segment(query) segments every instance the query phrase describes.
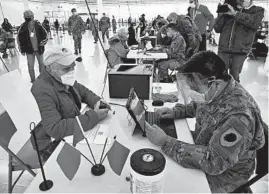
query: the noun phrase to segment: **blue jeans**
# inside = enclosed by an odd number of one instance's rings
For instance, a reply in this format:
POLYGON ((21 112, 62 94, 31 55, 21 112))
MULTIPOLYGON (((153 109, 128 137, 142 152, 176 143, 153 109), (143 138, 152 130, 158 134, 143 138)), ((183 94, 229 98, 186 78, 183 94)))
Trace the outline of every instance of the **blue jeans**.
POLYGON ((39 52, 35 52, 32 54, 27 54, 28 68, 29 73, 31 80, 31 82, 34 82, 35 80, 35 73, 34 69, 35 61, 35 57, 37 58, 39 66, 39 72, 41 72, 44 66, 43 57, 43 55, 38 53, 39 52))

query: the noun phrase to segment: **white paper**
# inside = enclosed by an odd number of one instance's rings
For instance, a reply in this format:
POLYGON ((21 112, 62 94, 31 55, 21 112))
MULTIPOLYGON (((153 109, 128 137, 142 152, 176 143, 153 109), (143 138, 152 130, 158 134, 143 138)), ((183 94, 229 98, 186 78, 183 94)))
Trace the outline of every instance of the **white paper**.
POLYGON ((29 83, 23 79, 21 75, 18 70, 13 71, 0 76, 0 101, 4 108, 8 113, 17 129, 17 131, 12 138, 9 147, 15 154, 17 153, 30 137, 30 123, 33 122, 37 125, 41 120, 39 109, 34 97, 30 90, 29 83))
POLYGON ((146 45, 146 49, 149 50, 153 48, 151 42, 152 41, 147 41, 146 45))

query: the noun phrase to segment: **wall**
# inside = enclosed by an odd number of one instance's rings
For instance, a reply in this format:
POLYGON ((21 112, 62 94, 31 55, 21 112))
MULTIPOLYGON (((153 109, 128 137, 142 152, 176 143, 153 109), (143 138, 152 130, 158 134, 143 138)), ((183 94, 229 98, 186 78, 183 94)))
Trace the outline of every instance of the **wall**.
MULTIPOLYGON (((131 13, 132 18, 138 18, 142 13, 146 13, 146 19, 150 20, 155 17, 159 14, 166 18, 171 12, 176 12, 179 14, 186 14, 188 6, 188 3, 181 2, 177 4, 162 4, 132 5, 129 6, 121 4, 121 5, 117 4, 108 6, 106 5, 103 6, 103 10, 110 18, 113 14, 117 19, 122 18, 127 19, 131 13), (130 8, 130 13, 128 12, 130 8)), ((38 3, 28 2, 29 7, 35 14, 36 19, 42 22, 44 19, 44 11, 65 11, 66 15, 66 18, 68 18, 68 14, 70 14, 72 8, 77 8, 79 13, 88 13, 88 10, 85 4, 78 5, 74 5, 66 3, 59 4, 55 3, 48 4, 42 3, 38 3)), ((24 21, 23 17, 23 13, 25 8, 24 2, 28 0, 0 0, 3 8, 4 15, 10 20, 11 24, 20 25, 24 21)), ((218 1, 213 2, 205 2, 202 4, 206 4, 215 17, 217 16, 216 12, 218 1)), ((268 11, 268 2, 260 3, 254 3, 267 9, 268 11)), ((91 12, 96 12, 98 6, 90 6, 91 12)), ((0 24, 3 20, 2 14, 0 14, 0 24)), ((266 16, 268 20, 268 12, 266 12, 266 16)), ((84 21, 87 17, 83 17, 84 21)))
MULTIPOLYGON (((43 10, 44 5, 40 3, 35 3, 29 2, 27 7, 25 5, 24 1, 8 0, 0 0, 1 5, 2 5, 4 16, 4 17, 8 18, 8 19, 12 25, 20 25, 23 21, 24 23, 23 13, 26 7, 27 8, 28 7, 30 9, 34 12, 35 16, 35 19, 42 21, 44 20, 44 8, 43 10)), ((3 21, 3 17, 1 12, 0 17, 0 23, 4 22, 3 21)))

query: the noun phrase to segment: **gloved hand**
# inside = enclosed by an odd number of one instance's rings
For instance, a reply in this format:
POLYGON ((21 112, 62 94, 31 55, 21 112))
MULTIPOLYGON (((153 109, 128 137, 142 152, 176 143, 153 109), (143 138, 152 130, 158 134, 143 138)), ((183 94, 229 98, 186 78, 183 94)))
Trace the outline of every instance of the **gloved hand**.
POLYGON ((166 108, 157 109, 155 113, 162 119, 175 119, 175 114, 173 109, 165 107, 166 108))
POLYGON ((150 125, 146 122, 145 121, 145 125, 146 133, 147 137, 152 144, 159 146, 163 146, 163 145, 167 139, 168 137, 164 131, 156 125, 150 126, 152 125, 150 125))

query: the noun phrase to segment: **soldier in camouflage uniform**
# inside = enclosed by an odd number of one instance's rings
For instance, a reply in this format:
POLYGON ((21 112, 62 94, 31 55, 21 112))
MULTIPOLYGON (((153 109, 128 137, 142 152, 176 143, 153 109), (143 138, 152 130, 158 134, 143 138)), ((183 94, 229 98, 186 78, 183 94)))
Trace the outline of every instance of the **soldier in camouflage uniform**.
POLYGON ((74 44, 75 52, 76 56, 79 53, 81 53, 81 46, 82 34, 84 34, 86 29, 84 23, 82 19, 78 14, 77 16, 77 12, 75 8, 74 7, 71 11, 73 15, 68 19, 68 31, 69 35, 73 35, 74 44))
POLYGON ((117 28, 117 24, 114 14, 112 17, 112 26, 113 32, 115 35, 117 28))
MULTIPOLYGON (((197 103, 193 101, 188 105, 178 104, 172 109, 166 108, 157 111, 161 118, 179 119, 196 117, 196 126, 193 134, 194 144, 191 144, 180 141, 166 135, 160 128, 146 124, 147 138, 154 144, 161 146, 163 152, 169 156, 179 164, 186 168, 199 169, 205 172, 212 192, 215 193, 224 193, 231 192, 238 187, 246 183, 253 173, 255 168, 255 161, 256 151, 263 146, 265 141, 264 134, 264 130, 268 130, 268 126, 262 121, 261 114, 258 106, 250 94, 226 72, 224 62, 213 52, 208 51, 206 52, 201 52, 189 60, 184 69, 184 73, 199 73, 206 78, 216 78, 212 84, 216 85, 214 91, 216 95, 207 103, 197 103)), ((251 192, 250 188, 245 191, 251 192)))
POLYGON ((159 80, 163 82, 167 82, 168 76, 168 69, 173 70, 180 68, 186 61, 185 58, 185 52, 186 44, 183 37, 180 34, 177 28, 176 24, 170 24, 166 26, 167 32, 167 36, 171 38, 172 41, 170 46, 167 47, 169 48, 164 48, 163 51, 167 53, 168 57, 168 59, 160 60, 157 61, 158 70, 158 74, 159 80))
POLYGON ((193 20, 188 16, 184 15, 178 15, 175 13, 171 13, 168 17, 167 19, 169 23, 173 23, 177 24, 179 31, 184 38, 187 46, 186 47, 186 57, 189 58, 194 54, 198 52, 199 52, 200 42, 201 44, 202 38, 200 32, 197 26, 193 20))
POLYGON ((99 34, 98 28, 99 30, 99 21, 96 19, 94 13, 92 16, 92 20, 90 24, 91 24, 90 26, 92 27, 90 27, 92 30, 92 34, 94 38, 94 43, 96 44, 98 40, 98 34, 99 36, 98 32, 99 34))
POLYGON ((107 15, 104 13, 103 12, 103 16, 100 20, 100 24, 99 25, 100 29, 102 32, 102 38, 104 43, 105 41, 105 34, 108 40, 109 38, 109 29, 111 26, 110 22, 110 18, 105 16, 107 15))

